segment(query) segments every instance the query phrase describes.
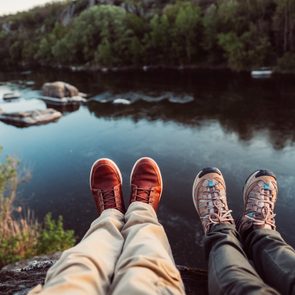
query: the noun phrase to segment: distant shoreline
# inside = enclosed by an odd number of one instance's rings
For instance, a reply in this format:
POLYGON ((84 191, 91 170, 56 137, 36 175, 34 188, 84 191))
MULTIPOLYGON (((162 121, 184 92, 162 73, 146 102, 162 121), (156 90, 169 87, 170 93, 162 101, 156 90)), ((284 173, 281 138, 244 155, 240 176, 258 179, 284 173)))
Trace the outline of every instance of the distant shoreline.
MULTIPOLYGON (((47 68, 59 70, 64 70, 74 72, 84 72, 93 73, 97 72, 104 73, 118 73, 138 71, 141 72, 167 71, 188 72, 195 72, 222 73, 226 73, 230 75, 245 74, 250 74, 252 70, 245 70, 237 72, 232 70, 225 65, 216 66, 200 65, 184 65, 180 66, 174 65, 155 65, 133 66, 120 66, 106 67, 94 65, 91 66, 87 65, 51 65, 43 64, 45 65, 33 64, 23 64, 21 65, 17 64, 9 67, 5 66, 0 67, 4 71, 10 71, 12 67, 15 67, 17 70, 24 71, 41 68, 45 69, 47 68)), ((272 68, 273 74, 286 75, 295 75, 295 71, 283 71, 275 67, 272 68)))

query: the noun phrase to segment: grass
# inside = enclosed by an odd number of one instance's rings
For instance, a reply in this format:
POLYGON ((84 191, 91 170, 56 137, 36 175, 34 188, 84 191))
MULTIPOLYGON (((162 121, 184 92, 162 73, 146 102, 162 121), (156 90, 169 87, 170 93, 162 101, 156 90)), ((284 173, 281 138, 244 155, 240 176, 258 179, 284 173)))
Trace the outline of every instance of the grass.
POLYGON ((74 232, 71 230, 65 230, 63 226, 63 219, 60 215, 58 220, 54 220, 49 212, 45 217, 43 223, 40 223, 35 217, 33 212, 29 209, 24 210, 23 208, 15 206, 17 195, 17 189, 20 182, 18 175, 18 162, 12 158, 8 158, 2 163, 0 163, 0 268, 7 264, 20 260, 32 257, 36 255, 53 253, 57 251, 62 251, 74 245, 75 241, 74 232))

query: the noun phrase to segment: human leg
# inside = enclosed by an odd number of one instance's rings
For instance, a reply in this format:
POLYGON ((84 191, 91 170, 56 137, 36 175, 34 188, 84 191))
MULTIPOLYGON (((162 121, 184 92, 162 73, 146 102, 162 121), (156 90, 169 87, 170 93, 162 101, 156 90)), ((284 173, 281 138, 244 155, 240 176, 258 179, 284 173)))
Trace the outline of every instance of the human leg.
POLYGON ((239 227, 246 251, 248 255, 253 261, 256 269, 265 282, 273 287, 283 294, 295 294, 295 252, 293 248, 287 244, 276 230, 274 209, 277 198, 278 188, 275 175, 271 171, 265 170, 259 170, 250 175, 245 185, 243 194, 245 205, 245 209, 239 227))
POLYGON ((143 158, 135 164, 131 177, 131 181, 132 191, 130 199, 131 203, 125 215, 125 224, 122 230, 122 234, 125 240, 123 250, 116 266, 115 274, 111 290, 111 294, 185 294, 181 277, 175 265, 170 246, 164 229, 157 219, 156 211, 162 192, 162 182, 159 168, 154 161, 148 158, 143 158))
POLYGON ((90 228, 80 243, 74 247, 65 251, 57 262, 50 269, 47 274, 44 287, 38 286, 28 294, 107 294, 111 281, 117 260, 122 250, 124 240, 121 233, 124 222, 124 210, 121 187, 122 181, 120 172, 116 165, 111 161, 106 159, 102 159, 95 162, 91 170, 90 179, 90 184, 94 199, 100 216, 92 223, 90 228))
POLYGON ((209 259, 208 268, 208 284, 209 294, 278 294, 275 290, 266 285, 262 280, 249 262, 241 244, 238 232, 236 230, 232 216, 227 204, 226 195, 226 186, 221 172, 216 168, 205 168, 196 176, 193 187, 193 201, 202 223, 205 234, 205 245, 206 255, 209 259))

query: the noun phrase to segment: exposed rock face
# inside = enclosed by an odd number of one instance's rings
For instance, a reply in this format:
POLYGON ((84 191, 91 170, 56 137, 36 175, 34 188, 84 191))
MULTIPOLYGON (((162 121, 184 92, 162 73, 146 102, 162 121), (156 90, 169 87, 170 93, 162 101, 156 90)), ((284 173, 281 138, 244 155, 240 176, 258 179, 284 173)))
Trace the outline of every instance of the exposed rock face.
POLYGON ((45 83, 42 88, 42 91, 44 96, 55 97, 59 98, 68 97, 79 96, 79 90, 75 87, 71 85, 64 82, 58 81, 57 82, 49 83, 45 83))
MULTIPOLYGON (((60 252, 52 255, 35 257, 29 260, 19 262, 6 266, 0 270, 0 294, 4 294, 25 295, 33 287, 39 284, 43 284, 47 271, 57 260, 60 256, 60 252)), ((207 294, 207 274, 205 270, 194 269, 182 266, 178 266, 184 282, 186 290, 186 294, 198 294, 200 295, 207 294)))
POLYGON ((6 33, 10 33, 11 29, 11 23, 3 23, 2 26, 2 30, 6 33))
POLYGON ((42 256, 36 257, 32 259, 19 262, 3 267, 0 271, 0 294, 14 294, 21 295, 26 294, 30 289, 36 285, 43 283, 46 273, 50 266, 52 266, 60 256, 60 252, 52 255, 46 256, 42 256))
POLYGON ((67 26, 71 21, 74 15, 76 7, 76 4, 74 0, 73 2, 71 2, 67 8, 63 11, 61 19, 62 19, 62 24, 65 26, 67 26))

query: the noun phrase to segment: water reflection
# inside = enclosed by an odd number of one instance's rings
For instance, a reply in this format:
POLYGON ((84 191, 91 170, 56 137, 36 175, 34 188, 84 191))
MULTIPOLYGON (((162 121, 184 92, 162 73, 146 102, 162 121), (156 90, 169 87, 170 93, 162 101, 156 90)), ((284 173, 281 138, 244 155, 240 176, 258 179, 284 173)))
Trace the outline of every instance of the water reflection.
MULTIPOLYGON (((227 133, 235 132, 241 140, 246 142, 250 140, 258 133, 262 131, 266 132, 270 141, 274 148, 281 149, 295 140, 295 135, 293 131, 295 126, 295 85, 293 76, 280 76, 265 80, 253 80, 247 75, 234 76, 227 73, 214 74, 207 72, 177 73, 179 72, 127 73, 91 74, 60 71, 38 71, 27 72, 23 75, 16 73, 0 73, 0 79, 2 83, 6 81, 17 83, 19 88, 12 85, 12 89, 27 89, 29 84, 32 91, 39 91, 45 82, 59 80, 63 80, 75 85, 82 91, 91 95, 93 100, 111 102, 118 98, 126 98, 132 102, 130 106, 97 105, 93 102, 89 103, 89 110, 94 113, 97 117, 106 116, 114 118, 121 118, 127 116, 136 121, 140 118, 151 120, 160 119, 164 121, 174 121, 191 126, 197 126, 208 120, 218 120, 227 133)), ((78 109, 59 109, 57 109, 65 113, 75 111, 78 109)))
POLYGON ((48 108, 52 108, 62 113, 63 115, 77 111, 80 109, 80 104, 75 104, 63 105, 59 105, 53 104, 46 102, 46 107, 48 108))
POLYGON ((104 105, 93 102, 89 102, 88 107, 91 113, 94 113, 98 117, 122 118, 127 116, 131 118, 135 121, 144 118, 150 121, 160 119, 164 121, 171 121, 190 126, 199 126, 208 120, 217 120, 227 133, 236 133, 241 141, 248 142, 258 133, 266 130, 269 140, 275 149, 281 149, 288 144, 295 141, 295 134, 293 131, 295 127, 295 102, 292 98, 285 97, 284 100, 279 100, 275 97, 270 97, 257 93, 251 100, 249 95, 239 95, 228 92, 217 95, 201 93, 194 95, 194 101, 184 105, 174 104, 166 101, 162 101, 157 103, 149 103, 140 101, 126 106, 115 106, 111 104, 104 105))

